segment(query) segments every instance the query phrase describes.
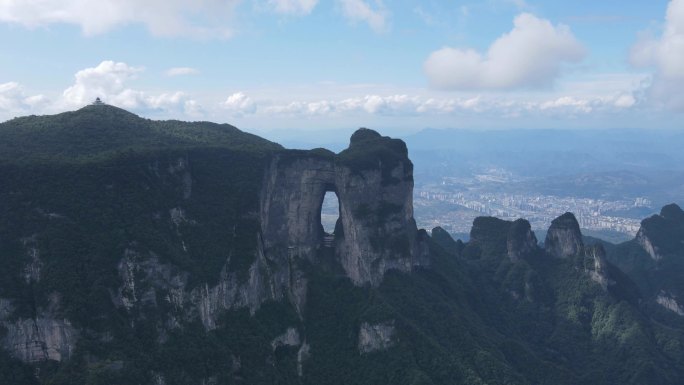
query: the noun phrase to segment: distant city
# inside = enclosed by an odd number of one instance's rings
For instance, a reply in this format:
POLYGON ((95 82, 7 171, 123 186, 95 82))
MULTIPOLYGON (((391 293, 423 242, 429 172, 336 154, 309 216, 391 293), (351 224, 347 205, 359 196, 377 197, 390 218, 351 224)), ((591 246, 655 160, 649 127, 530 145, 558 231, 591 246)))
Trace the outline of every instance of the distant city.
POLYGON ((582 228, 592 230, 609 230, 634 236, 640 228, 640 220, 604 214, 613 211, 624 211, 634 207, 649 207, 650 201, 646 198, 638 198, 632 201, 623 200, 617 201, 538 195, 511 195, 503 193, 470 193, 466 192, 450 193, 425 189, 416 190, 414 204, 419 227, 431 228, 435 226, 440 226, 453 233, 468 233, 475 217, 484 215, 509 220, 523 218, 528 219, 534 229, 546 229, 553 219, 568 211, 575 214, 582 228), (442 215, 434 215, 436 208, 442 215))

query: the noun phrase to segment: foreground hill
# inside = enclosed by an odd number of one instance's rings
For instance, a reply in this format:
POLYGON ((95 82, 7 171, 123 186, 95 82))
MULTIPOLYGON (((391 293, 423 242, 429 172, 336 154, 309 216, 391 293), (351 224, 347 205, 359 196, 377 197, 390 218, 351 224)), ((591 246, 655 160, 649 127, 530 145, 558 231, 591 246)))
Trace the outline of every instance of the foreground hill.
POLYGON ((88 105, 77 111, 47 116, 32 116, 17 118, 0 124, 0 161, 16 163, 55 162, 78 162, 109 159, 119 155, 123 152, 202 148, 227 148, 235 150, 261 152, 281 148, 281 146, 251 134, 245 133, 230 125, 204 122, 156 121, 141 118, 125 110, 104 104, 88 105))
MULTIPOLYGON (((349 148, 337 154, 325 150, 293 151, 223 124, 148 121, 114 107, 98 105, 61 115, 19 118, 0 125, 0 247, 0 384, 679 384, 684 376, 684 334, 679 316, 649 291, 650 264, 638 263, 645 242, 637 241, 609 248, 584 244, 575 217, 569 213, 554 220, 541 249, 527 221, 506 222, 492 217, 475 219, 468 244, 456 241, 438 227, 430 235, 416 228, 412 207, 413 169, 404 143, 362 128, 351 137, 349 148), (319 219, 325 192, 334 191, 340 200, 340 217, 333 235, 324 233, 319 219)), ((681 249, 659 246, 662 238, 676 243, 668 219, 673 209, 665 209, 665 223, 644 230, 653 245, 677 260, 681 249)), ((675 297, 677 286, 662 287, 675 297)))

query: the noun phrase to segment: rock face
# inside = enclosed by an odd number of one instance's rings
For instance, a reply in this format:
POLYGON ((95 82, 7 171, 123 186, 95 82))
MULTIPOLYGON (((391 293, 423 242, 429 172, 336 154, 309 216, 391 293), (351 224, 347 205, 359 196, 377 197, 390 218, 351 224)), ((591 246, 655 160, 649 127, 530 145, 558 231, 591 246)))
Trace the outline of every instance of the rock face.
POLYGON ((300 347, 300 348, 297 353, 297 370, 299 377, 303 376, 303 371, 304 363, 309 357, 310 359, 310 347, 305 340, 300 347))
POLYGON ((390 322, 372 325, 365 322, 361 324, 359 334, 358 349, 363 354, 381 350, 385 350, 389 348, 393 345, 393 338, 395 331, 394 323, 390 322))
POLYGON ((301 344, 300 335, 296 328, 288 328, 283 334, 275 338, 271 343, 273 350, 275 350, 279 347, 284 346, 298 346, 301 344))
MULTIPOLYGON (((212 274, 210 282, 200 281, 185 263, 203 260, 199 232, 209 222, 207 217, 194 217, 203 205, 221 206, 212 200, 217 193, 208 194, 204 191, 214 169, 190 155, 150 160, 142 172, 146 179, 165 200, 151 213, 140 214, 151 221, 155 236, 147 240, 127 235, 121 240, 120 259, 111 265, 111 286, 106 287, 113 307, 128 317, 126 321, 132 327, 149 321, 146 315, 154 313, 159 342, 163 342, 171 329, 182 329, 187 323, 199 320, 207 331, 215 329, 222 314, 228 310, 247 308, 253 315, 266 301, 288 301, 302 319, 306 304, 308 283, 305 271, 306 266, 324 264, 344 273, 355 285, 379 285, 388 269, 409 272, 415 267, 429 265, 427 233, 418 231, 413 216, 413 167, 404 141, 381 136, 372 130, 360 129, 351 138, 349 148, 338 155, 323 149, 304 151, 275 149, 264 156, 253 179, 245 178, 251 199, 238 200, 239 194, 231 196, 238 202, 248 202, 245 206, 222 212, 237 215, 231 223, 250 223, 247 238, 254 241, 254 247, 224 248, 212 255, 217 277, 212 274), (326 191, 338 195, 340 215, 333 234, 326 234, 321 224, 321 208, 326 191), (162 244, 176 242, 167 249, 149 241, 154 238, 162 244), (206 174, 194 175, 201 168, 206 174)), ((23 361, 64 360, 72 354, 79 335, 87 331, 74 329, 57 302, 52 309, 37 309, 34 318, 16 317, 10 300, 0 300, 0 322, 7 330, 1 342, 4 348, 23 361)), ((21 272, 25 285, 40 284, 45 273, 49 254, 40 249, 40 234, 20 239, 27 257, 21 272)), ((389 346, 393 329, 392 325, 367 325, 362 331, 361 351, 371 351, 389 346)), ((272 342, 275 346, 299 346, 298 368, 299 374, 310 351, 305 336, 295 329, 290 329, 272 342)), ((107 191, 119 188, 116 181, 104 186, 107 191)), ((219 235, 235 233, 234 226, 225 228, 219 235)), ((149 185, 134 181, 135 188, 150 189, 149 185)))
POLYGON ((635 238, 637 242, 651 258, 655 261, 659 261, 662 257, 657 246, 653 245, 653 244, 650 238, 647 234, 647 231, 642 227, 638 232, 635 238))
POLYGON ((447 251, 456 254, 460 254, 465 246, 463 242, 459 238, 456 242, 447 231, 440 227, 434 227, 431 232, 431 236, 434 241, 441 246, 447 251))
POLYGON ((337 155, 325 150, 301 151, 288 151, 274 157, 267 172, 261 198, 260 220, 264 254, 268 260, 307 260, 315 263, 326 247, 323 243, 325 234, 320 223, 321 206, 326 192, 332 191, 337 194, 340 207, 340 216, 337 223, 332 244, 336 261, 340 263, 346 274, 356 285, 378 285, 386 271, 392 269, 409 271, 415 266, 428 264, 427 242, 419 236, 413 216, 412 193, 413 186, 412 165, 408 158, 405 144, 401 141, 384 137, 371 130, 360 129, 352 137, 348 149, 337 155))
POLYGON ((478 217, 474 220, 470 235, 470 243, 478 245, 490 254, 497 255, 505 254, 512 262, 516 262, 534 253, 539 249, 537 240, 529 222, 523 219, 519 219, 513 222, 504 220, 494 217, 478 217))
MULTIPOLYGON (((131 313, 135 307, 158 306, 160 298, 174 309, 164 322, 167 329, 178 327, 183 321, 198 317, 207 330, 214 329, 221 312, 237 308, 248 308, 253 313, 266 301, 287 299, 302 317, 307 295, 307 281, 301 262, 318 263, 323 258, 332 256, 356 285, 379 284, 385 272, 390 269, 409 271, 415 266, 427 264, 427 242, 416 229, 412 207, 412 168, 403 142, 381 137, 372 130, 360 130, 352 139, 350 147, 354 153, 342 157, 325 150, 301 151, 284 151, 274 155, 264 175, 258 216, 261 224, 253 262, 243 275, 228 270, 230 254, 216 283, 187 288, 188 275, 172 265, 162 263, 152 251, 139 251, 133 246, 126 249, 118 267, 121 285, 112 295, 113 302, 131 313), (338 194, 341 213, 332 242, 327 242, 320 220, 322 201, 327 190, 338 194), (390 152, 391 157, 381 156, 387 142, 398 148, 390 152)), ((192 223, 181 206, 169 210, 170 223, 176 228, 183 223, 192 223)), ((179 160, 179 167, 185 164, 179 160)))
MULTIPOLYGON (((4 348, 17 358, 25 362, 40 362, 50 360, 61 361, 69 358, 75 349, 77 337, 77 332, 68 320, 58 318, 53 315, 51 309, 40 309, 38 316, 34 318, 27 318, 13 319, 9 318, 13 311, 11 301, 4 299, 0 299, 0 323, 7 331, 1 341, 4 348)), ((58 307, 59 296, 50 295, 51 308, 58 307)))
MULTIPOLYGON (((286 284, 277 285, 277 280, 287 281, 296 279, 283 277, 281 273, 273 272, 262 255, 258 255, 245 276, 240 278, 236 272, 229 272, 226 266, 222 269, 218 282, 214 285, 205 284, 191 289, 187 287, 188 275, 171 265, 160 263, 159 258, 153 253, 144 254, 127 248, 119 266, 119 274, 123 285, 111 296, 114 303, 130 312, 134 307, 151 306, 158 306, 157 299, 160 298, 173 309, 166 321, 166 329, 174 328, 180 326, 180 321, 189 320, 197 315, 207 330, 215 329, 218 318, 223 311, 236 308, 248 308, 253 314, 265 300, 279 300, 285 297, 285 293, 280 289, 286 284)), ((283 267, 282 272, 290 271, 283 267)))
POLYGON ((594 263, 589 266, 585 266, 585 272, 589 274, 590 278, 601 286, 605 290, 611 285, 615 283, 611 278, 608 272, 608 264, 605 251, 602 245, 598 244, 596 245, 592 245, 585 248, 585 255, 594 263))
POLYGON ((640 229, 637 234, 636 239, 637 243, 644 249, 653 260, 660 261, 666 255, 678 254, 684 251, 684 211, 675 203, 662 207, 660 215, 655 215, 642 221, 640 229))
POLYGON ((656 302, 665 308, 673 312, 674 312, 680 316, 684 316, 684 309, 671 294, 663 291, 661 291, 657 297, 656 302))
POLYGON ((538 249, 538 242, 529 222, 523 219, 518 219, 512 223, 508 232, 507 243, 507 253, 510 260, 514 262, 534 252, 538 249))
POLYGON ((37 362, 49 360, 60 361, 69 358, 75 347, 76 332, 68 320, 59 320, 51 318, 44 318, 40 317, 35 319, 23 319, 12 322, 7 322, 3 324, 7 329, 7 333, 4 339, 4 345, 13 355, 25 362, 37 362))
POLYGON ((578 223, 573 213, 566 213, 553 220, 546 237, 544 247, 549 254, 558 258, 564 258, 580 254, 584 248, 581 231, 578 223))

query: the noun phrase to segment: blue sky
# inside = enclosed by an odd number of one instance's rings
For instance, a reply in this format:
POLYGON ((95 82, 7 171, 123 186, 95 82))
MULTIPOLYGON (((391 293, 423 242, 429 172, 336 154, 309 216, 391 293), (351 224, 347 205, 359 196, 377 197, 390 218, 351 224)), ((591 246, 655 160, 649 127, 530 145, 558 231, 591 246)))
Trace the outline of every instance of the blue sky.
POLYGON ((147 117, 227 122, 248 130, 335 129, 366 126, 384 130, 410 131, 425 128, 681 128, 684 103, 684 0, 660 1, 579 0, 570 2, 522 0, 453 1, 365 0, 75 0, 0 0, 0 121, 20 115, 54 113, 78 108, 97 97, 147 117))

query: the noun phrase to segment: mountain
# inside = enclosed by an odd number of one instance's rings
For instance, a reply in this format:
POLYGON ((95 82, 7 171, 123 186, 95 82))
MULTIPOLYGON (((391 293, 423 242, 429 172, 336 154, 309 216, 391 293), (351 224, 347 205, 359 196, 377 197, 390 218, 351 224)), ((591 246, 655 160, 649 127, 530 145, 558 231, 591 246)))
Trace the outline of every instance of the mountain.
POLYGON ((639 286, 651 311, 651 316, 661 321, 670 319, 670 323, 674 322, 683 327, 684 323, 678 316, 684 316, 684 282, 682 278, 684 274, 684 212, 677 204, 671 204, 663 207, 660 213, 645 219, 641 223, 641 227, 634 240, 619 245, 609 253, 609 259, 617 266, 631 277, 639 286))
MULTIPOLYGON (((542 249, 527 220, 508 221, 487 217, 476 218, 467 243, 453 240, 443 229, 418 230, 412 214, 413 167, 405 143, 364 128, 354 132, 345 151, 291 150, 223 124, 150 121, 111 106, 95 105, 73 112, 50 116, 19 118, 0 124, 0 346, 0 384, 627 384, 679 384, 684 376, 684 328, 681 319, 648 291, 661 265, 682 255, 675 238, 680 209, 664 208, 660 219, 644 220, 644 234, 662 257, 654 262, 638 239, 618 246, 585 244, 574 215, 568 213, 554 220, 542 249), (326 234, 319 220, 325 192, 337 194, 341 213, 333 234, 326 234)), ((678 270, 662 285, 675 301, 678 270)))

